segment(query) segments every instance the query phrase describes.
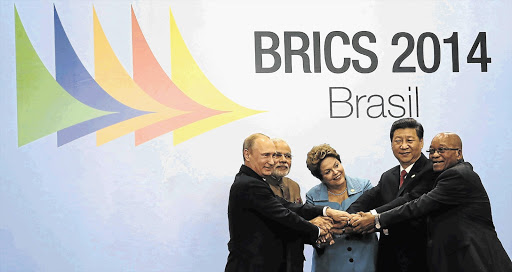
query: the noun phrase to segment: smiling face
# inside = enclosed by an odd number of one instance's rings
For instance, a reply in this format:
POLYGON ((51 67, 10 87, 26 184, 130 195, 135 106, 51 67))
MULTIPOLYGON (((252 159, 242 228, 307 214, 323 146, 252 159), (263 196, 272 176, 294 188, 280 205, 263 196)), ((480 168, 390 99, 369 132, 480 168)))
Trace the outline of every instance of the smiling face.
POLYGON ((341 163, 338 159, 329 156, 322 160, 320 164, 320 172, 322 176, 322 181, 328 188, 333 189, 337 189, 341 188, 344 183, 346 182, 344 169, 341 163))
POLYGON ((244 149, 244 153, 245 165, 249 167, 254 171, 260 176, 263 177, 271 175, 274 166, 274 162, 273 157, 276 151, 275 147, 273 143, 269 138, 263 137, 258 137, 254 142, 250 150, 244 149))
POLYGON ((287 175, 290 171, 292 158, 291 155, 291 150, 289 146, 286 142, 282 141, 274 141, 274 144, 276 148, 276 157, 274 160, 275 164, 274 168, 272 172, 272 176, 277 177, 275 178, 279 179, 287 175))
POLYGON ((462 158, 462 146, 460 138, 455 134, 440 133, 434 137, 430 145, 430 149, 449 148, 458 150, 444 150, 443 153, 439 153, 439 151, 434 152, 430 152, 429 158, 433 163, 433 171, 438 172, 443 171, 451 167, 459 162, 462 158))
POLYGON ((415 128, 404 128, 400 129, 396 129, 393 134, 392 142, 391 142, 393 154, 398 160, 400 164, 403 168, 406 168, 418 160, 421 155, 421 150, 423 147, 423 139, 419 139, 416 132, 415 128))

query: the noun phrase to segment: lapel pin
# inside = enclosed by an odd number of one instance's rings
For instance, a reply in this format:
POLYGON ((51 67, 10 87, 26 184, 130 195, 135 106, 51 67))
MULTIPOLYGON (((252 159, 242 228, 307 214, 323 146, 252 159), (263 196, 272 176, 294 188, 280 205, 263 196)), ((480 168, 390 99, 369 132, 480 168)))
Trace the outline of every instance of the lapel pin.
POLYGON ((415 174, 410 177, 412 178, 416 177, 415 176, 415 174))

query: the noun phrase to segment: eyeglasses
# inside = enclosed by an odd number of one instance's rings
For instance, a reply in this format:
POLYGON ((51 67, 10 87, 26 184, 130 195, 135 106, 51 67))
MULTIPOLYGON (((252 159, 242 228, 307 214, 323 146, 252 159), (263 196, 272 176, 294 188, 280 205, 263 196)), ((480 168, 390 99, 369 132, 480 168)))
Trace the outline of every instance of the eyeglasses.
POLYGON ((442 147, 437 149, 431 148, 425 151, 427 152, 431 155, 434 155, 436 151, 437 152, 440 154, 442 154, 446 152, 444 151, 453 150, 461 150, 458 148, 442 148, 442 147))
POLYGON ((291 160, 292 159, 292 155, 289 153, 281 154, 283 153, 275 153, 274 156, 274 158, 279 159, 281 159, 283 157, 288 160, 291 160))

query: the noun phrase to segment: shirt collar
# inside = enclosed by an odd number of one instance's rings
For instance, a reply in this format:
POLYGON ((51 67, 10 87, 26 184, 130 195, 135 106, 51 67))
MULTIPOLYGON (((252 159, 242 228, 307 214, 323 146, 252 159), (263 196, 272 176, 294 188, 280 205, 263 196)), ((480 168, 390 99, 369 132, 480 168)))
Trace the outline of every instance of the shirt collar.
MULTIPOLYGON (((408 174, 414 165, 416 163, 414 163, 410 165, 406 168, 405 169, 405 170, 407 173, 408 174)), ((401 173, 404 169, 400 164, 400 171, 401 173)))

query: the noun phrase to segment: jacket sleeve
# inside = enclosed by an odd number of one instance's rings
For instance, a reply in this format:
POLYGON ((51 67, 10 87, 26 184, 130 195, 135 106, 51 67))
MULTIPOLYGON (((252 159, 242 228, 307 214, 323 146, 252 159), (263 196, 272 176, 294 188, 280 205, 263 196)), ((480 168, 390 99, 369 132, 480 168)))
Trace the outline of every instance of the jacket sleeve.
POLYGON ((374 209, 379 213, 381 213, 402 205, 410 201, 414 200, 418 198, 424 194, 429 192, 432 189, 434 180, 433 181, 432 171, 428 171, 423 173, 418 174, 417 179, 420 183, 409 192, 401 196, 396 198, 389 202, 379 207, 374 209))
POLYGON ((364 192, 355 202, 351 204, 347 210, 348 213, 356 213, 361 211, 366 212, 376 207, 381 205, 382 201, 381 192, 381 184, 383 177, 382 175, 378 185, 364 192))
MULTIPOLYGON (((307 194, 306 192, 306 203, 308 204, 315 205, 314 203, 314 199, 312 195, 308 192, 307 194)), ((323 254, 325 251, 325 247, 317 248, 319 247, 314 246, 313 247, 317 254, 319 256, 323 255, 323 254)))
POLYGON ((286 208, 296 213, 300 216, 307 220, 310 220, 318 216, 323 215, 323 210, 324 206, 317 206, 313 204, 309 203, 304 203, 306 204, 288 202, 288 201, 280 197, 277 197, 280 203, 286 208))
POLYGON ((318 237, 319 231, 318 227, 312 224, 299 215, 302 215, 307 217, 317 213, 322 213, 323 207, 317 207, 308 204, 307 206, 288 202, 283 199, 279 199, 272 193, 271 189, 262 182, 256 180, 250 183, 249 188, 245 188, 243 189, 245 196, 246 205, 262 216, 278 223, 286 227, 299 233, 304 239, 306 243, 314 243, 318 237))
POLYGON ((386 227, 407 220, 428 215, 433 212, 443 209, 451 205, 457 205, 464 201, 468 196, 467 185, 463 177, 456 171, 450 170, 446 170, 443 174, 439 176, 436 187, 426 194, 423 195, 417 199, 383 213, 380 216, 380 222, 383 227, 386 227))

